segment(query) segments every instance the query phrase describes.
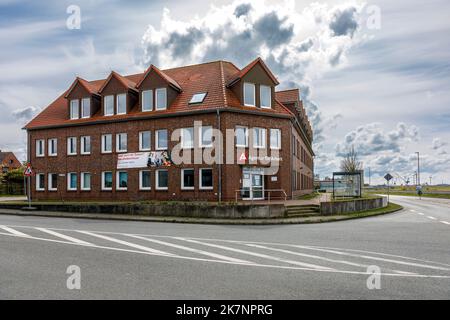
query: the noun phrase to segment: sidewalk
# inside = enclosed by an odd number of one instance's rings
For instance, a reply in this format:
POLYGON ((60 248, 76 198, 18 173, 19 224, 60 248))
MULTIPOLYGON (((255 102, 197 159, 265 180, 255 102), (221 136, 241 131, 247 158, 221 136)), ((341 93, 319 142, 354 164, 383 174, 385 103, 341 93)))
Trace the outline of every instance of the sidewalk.
POLYGON ((309 200, 280 200, 280 199, 268 201, 269 200, 256 200, 252 202, 251 200, 245 201, 240 200, 239 203, 247 204, 251 204, 251 203, 264 205, 265 204, 283 204, 286 206, 310 205, 320 205, 320 202, 330 201, 331 194, 321 193, 319 196, 309 200))

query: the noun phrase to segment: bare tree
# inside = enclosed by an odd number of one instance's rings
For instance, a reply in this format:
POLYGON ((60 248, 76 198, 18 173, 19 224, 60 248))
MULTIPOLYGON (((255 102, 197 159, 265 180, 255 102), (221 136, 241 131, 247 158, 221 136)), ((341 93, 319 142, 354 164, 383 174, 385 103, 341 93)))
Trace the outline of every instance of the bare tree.
POLYGON ((351 147, 351 148, 346 154, 341 162, 341 171, 346 172, 353 173, 362 170, 362 162, 358 160, 358 155, 354 148, 354 146, 351 147))

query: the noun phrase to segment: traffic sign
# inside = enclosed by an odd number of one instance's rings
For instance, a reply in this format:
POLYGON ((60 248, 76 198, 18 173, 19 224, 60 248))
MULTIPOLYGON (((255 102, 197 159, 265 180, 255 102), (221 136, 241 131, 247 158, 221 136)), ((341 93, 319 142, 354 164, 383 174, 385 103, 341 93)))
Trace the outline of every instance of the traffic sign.
POLYGON ((28 163, 26 168, 24 172, 24 176, 28 176, 28 177, 33 175, 33 171, 30 163, 28 163))
POLYGON ((394 177, 388 173, 384 176, 385 180, 389 181, 394 177))

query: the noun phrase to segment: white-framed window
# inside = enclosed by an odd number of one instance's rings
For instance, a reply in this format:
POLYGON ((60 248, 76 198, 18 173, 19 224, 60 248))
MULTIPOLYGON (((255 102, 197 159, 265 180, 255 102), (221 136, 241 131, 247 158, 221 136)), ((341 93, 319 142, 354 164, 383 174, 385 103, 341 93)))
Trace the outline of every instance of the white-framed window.
POLYGON ((49 173, 48 176, 48 190, 51 191, 57 191, 57 182, 58 174, 54 173, 49 173))
POLYGON ((270 148, 273 149, 281 149, 281 130, 279 129, 270 129, 270 148))
POLYGON ((199 132, 200 140, 199 138, 200 146, 201 147, 212 147, 213 143, 212 138, 213 140, 213 130, 212 126, 203 126, 199 128, 199 132))
POLYGON ((167 190, 168 188, 168 170, 164 169, 159 169, 155 171, 155 181, 156 189, 159 190, 167 190))
POLYGON ((126 152, 127 150, 127 133, 120 133, 116 135, 116 152, 126 152))
POLYGON ((68 137, 67 140, 67 154, 70 155, 76 155, 77 153, 77 138, 75 137, 68 137))
POLYGON ((140 170, 139 173, 139 189, 142 190, 151 190, 151 171, 149 170, 140 170))
POLYGON ((168 148, 168 132, 166 129, 162 129, 160 130, 156 130, 155 135, 155 140, 156 150, 167 150, 168 148))
POLYGON ((128 172, 124 171, 117 171, 116 174, 116 190, 127 190, 128 184, 128 172))
POLYGON ((91 98, 83 98, 81 101, 81 117, 84 118, 88 118, 91 116, 90 99, 91 98))
POLYGON ((105 116, 109 116, 114 115, 114 97, 113 95, 109 95, 104 97, 104 114, 105 116))
POLYGON ((82 172, 80 175, 80 182, 81 190, 86 191, 90 191, 91 189, 91 173, 87 172, 82 172))
POLYGON ((253 128, 253 147, 258 148, 265 148, 266 144, 266 129, 264 128, 259 128, 255 127, 257 128, 253 128))
POLYGON ((195 174, 195 170, 193 169, 182 169, 181 172, 181 189, 184 190, 193 190, 195 186, 194 181, 195 174))
POLYGON ((245 106, 256 106, 255 95, 255 84, 251 83, 244 83, 243 87, 244 103, 245 106))
POLYGON ((202 190, 212 190, 213 188, 213 169, 211 168, 203 168, 199 169, 199 188, 202 190))
POLYGON ((181 147, 186 149, 193 148, 194 146, 194 128, 190 127, 192 128, 182 128, 181 131, 181 147))
POLYGON ((148 111, 152 111, 153 109, 153 90, 144 90, 146 91, 142 91, 142 110, 143 112, 148 111))
POLYGON ((117 102, 116 100, 117 109, 116 114, 126 114, 127 112, 127 108, 126 99, 127 95, 125 94, 119 94, 116 96, 117 102))
POLYGON ((79 100, 77 99, 70 101, 70 118, 71 120, 75 119, 79 119, 79 100))
POLYGON ((67 190, 72 191, 77 190, 77 173, 72 172, 67 174, 67 190))
POLYGON ((112 190, 113 177, 111 171, 103 171, 101 177, 101 185, 102 190, 112 190))
POLYGON ((151 150, 151 132, 149 131, 141 131, 143 132, 139 132, 139 150, 142 151, 147 151, 151 150))
POLYGON ((89 136, 83 136, 80 138, 81 142, 81 147, 80 145, 81 150, 80 153, 84 155, 90 154, 91 152, 91 137, 89 136))
POLYGON ((48 139, 48 155, 51 156, 57 156, 57 138, 50 138, 52 139, 48 139))
POLYGON ((112 134, 103 134, 102 136, 102 140, 101 144, 102 148, 102 153, 111 153, 112 151, 112 134))
POLYGON ((260 88, 260 104, 261 108, 271 108, 271 100, 272 102, 271 95, 271 87, 269 86, 261 85, 260 88))
POLYGON ((248 147, 248 128, 244 126, 236 126, 235 130, 236 142, 236 147, 248 147))
POLYGON ((165 88, 157 88, 155 92, 155 97, 156 101, 155 106, 156 104, 156 110, 163 110, 167 108, 167 89, 165 88))
POLYGON ((45 191, 45 174, 41 173, 37 173, 39 174, 36 174, 36 190, 39 191, 45 191))
POLYGON ((40 140, 36 140, 36 157, 44 157, 45 155, 45 140, 43 139, 38 139, 40 140))

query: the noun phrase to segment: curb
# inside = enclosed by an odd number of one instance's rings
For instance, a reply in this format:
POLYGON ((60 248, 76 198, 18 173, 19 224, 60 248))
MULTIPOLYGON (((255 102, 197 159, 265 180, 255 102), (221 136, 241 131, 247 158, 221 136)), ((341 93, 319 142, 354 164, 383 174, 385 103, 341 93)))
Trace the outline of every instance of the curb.
POLYGON ((128 221, 149 222, 174 223, 199 224, 230 225, 271 225, 294 224, 313 224, 342 221, 372 217, 392 213, 403 210, 403 207, 400 207, 389 211, 361 216, 347 216, 343 215, 335 216, 320 216, 319 219, 303 218, 290 218, 268 219, 255 219, 239 220, 225 219, 203 218, 175 217, 136 216, 103 214, 83 214, 78 213, 38 211, 30 212, 24 212, 16 210, 6 209, 0 209, 0 214, 5 215, 40 217, 65 218, 76 218, 98 220, 128 221))

